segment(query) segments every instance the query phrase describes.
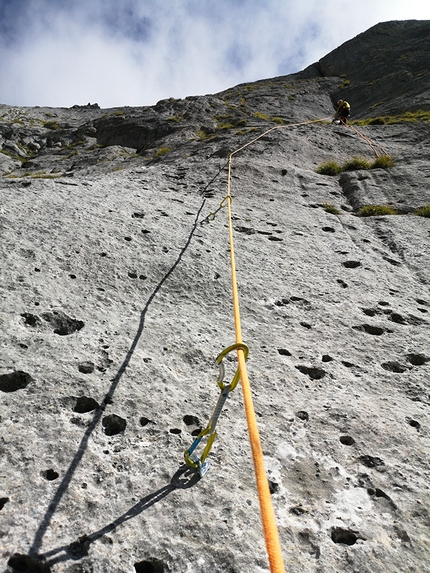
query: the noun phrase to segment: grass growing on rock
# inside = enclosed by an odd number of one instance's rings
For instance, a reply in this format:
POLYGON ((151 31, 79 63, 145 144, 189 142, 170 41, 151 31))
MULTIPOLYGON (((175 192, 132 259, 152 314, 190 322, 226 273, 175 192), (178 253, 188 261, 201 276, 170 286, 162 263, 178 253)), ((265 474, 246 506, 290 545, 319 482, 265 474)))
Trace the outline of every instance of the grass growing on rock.
POLYGON ((420 110, 412 112, 411 111, 401 114, 381 116, 352 121, 351 124, 359 126, 376 125, 387 125, 399 123, 406 123, 417 122, 421 121, 430 122, 430 111, 420 110))
POLYGON ((389 168, 394 166, 394 162, 391 156, 387 155, 382 155, 384 156, 381 156, 376 159, 375 160, 371 166, 371 169, 378 168, 385 168, 383 169, 389 168))
POLYGON ((341 213, 334 205, 327 203, 323 203, 322 206, 326 212, 327 212, 334 215, 340 215, 341 213))
POLYGON ((399 213, 395 209, 388 205, 367 205, 362 207, 359 211, 359 215, 363 217, 370 217, 392 215, 396 215, 399 213))
POLYGON ((44 121, 42 122, 45 128, 53 130, 60 130, 61 128, 57 121, 53 120, 51 121, 44 121))
POLYGON ((316 172, 323 175, 328 175, 335 176, 345 171, 364 170, 380 168, 386 169, 394 166, 394 162, 391 156, 386 155, 376 158, 373 162, 365 158, 355 157, 347 161, 341 165, 334 161, 329 161, 324 163, 317 167, 316 172))
POLYGON ((166 154, 171 152, 171 148, 167 147, 160 147, 155 153, 153 157, 153 159, 157 159, 161 157, 166 154))
POLYGON ((414 214, 418 216, 430 218, 430 205, 425 205, 416 210, 414 214))
POLYGON ((330 175, 332 176, 337 175, 341 173, 343 169, 342 168, 337 162, 333 161, 329 161, 320 165, 317 169, 317 173, 324 175, 330 175))
POLYGON ((368 159, 357 157, 355 157, 345 162, 342 167, 342 171, 350 171, 370 169, 372 167, 372 163, 368 159))

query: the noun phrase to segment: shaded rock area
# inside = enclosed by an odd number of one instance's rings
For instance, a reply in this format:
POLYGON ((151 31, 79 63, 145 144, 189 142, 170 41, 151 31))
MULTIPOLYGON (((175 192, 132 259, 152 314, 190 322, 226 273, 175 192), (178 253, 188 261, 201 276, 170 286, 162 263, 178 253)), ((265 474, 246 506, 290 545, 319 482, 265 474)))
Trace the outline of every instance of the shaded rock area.
MULTIPOLYGON (((267 562, 240 385, 229 397, 217 425, 218 436, 208 457, 212 465, 203 479, 183 463, 183 454, 210 419, 218 397, 216 355, 235 342, 226 208, 227 179, 226 162, 229 154, 276 126, 232 158, 232 209, 243 340, 249 345, 248 371, 287 573, 429 573, 430 479, 429 218, 416 215, 417 208, 430 204, 430 124, 425 121, 361 127, 359 131, 390 153, 396 166, 327 176, 315 172, 324 161, 343 162, 355 156, 374 158, 373 149, 356 132, 328 121, 303 125, 287 125, 331 116, 342 78, 327 75, 338 59, 332 52, 324 62, 325 77, 307 73, 240 85, 219 94, 162 101, 150 108, 102 110, 93 104, 65 109, 0 107, 1 279, 0 347, 0 570, 6 572, 268 573, 267 562), (360 217, 362 206, 383 204, 397 208, 398 216, 360 217)), ((385 79, 387 66, 401 70, 396 44, 410 45, 419 32, 424 58, 429 23, 384 23, 350 41, 359 55, 380 40, 386 66, 375 71, 381 85, 389 81, 397 111, 408 111, 405 83, 385 79)), ((429 108, 427 85, 424 80, 418 93, 416 80, 410 90, 429 108)), ((411 55, 404 59, 412 75, 422 73, 421 61, 411 55)), ((354 106, 363 117, 374 114, 365 98, 354 106)), ((225 360, 227 377, 236 370, 234 352, 225 360)), ((367 81, 363 70, 353 81, 367 81)))

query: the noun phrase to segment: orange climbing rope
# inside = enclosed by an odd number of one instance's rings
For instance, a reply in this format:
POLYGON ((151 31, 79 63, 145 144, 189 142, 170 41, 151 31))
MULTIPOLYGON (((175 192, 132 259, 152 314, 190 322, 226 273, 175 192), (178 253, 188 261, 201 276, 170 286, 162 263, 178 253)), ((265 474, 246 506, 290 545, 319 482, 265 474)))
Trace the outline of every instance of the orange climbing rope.
MULTIPOLYGON (((267 130, 230 154, 228 162, 227 194, 221 203, 220 208, 227 206, 230 248, 231 270, 233 302, 238 364, 242 389, 249 436, 251 447, 264 534, 270 569, 270 573, 285 573, 281 547, 269 487, 253 402, 251 390, 246 367, 246 357, 243 344, 236 270, 231 206, 232 202, 231 189, 231 170, 233 156, 243 150, 274 130, 283 129, 324 121, 331 118, 323 118, 285 125, 276 126, 267 130)), ((377 147, 384 153, 388 155, 384 149, 352 127, 347 125, 352 129, 369 144, 378 156, 377 147)))
POLYGON ((380 149, 384 155, 388 156, 389 155, 386 150, 372 140, 368 137, 361 133, 358 129, 351 125, 344 122, 342 122, 345 127, 347 127, 352 130, 356 133, 364 140, 368 143, 373 150, 377 158, 378 156, 379 158, 379 154, 376 148, 380 149))
MULTIPOLYGON (((246 367, 244 351, 239 347, 237 351, 238 362, 246 416, 256 479, 263 529, 270 569, 271 573, 285 573, 281 547, 265 467, 250 385, 246 367)), ((271 131, 320 122, 330 118, 311 120, 288 125, 276 126, 266 131, 233 152, 229 156, 228 165, 227 200, 231 266, 234 318, 237 344, 243 344, 236 272, 233 230, 231 206, 232 201, 231 190, 231 169, 233 156, 254 143, 271 131)))
MULTIPOLYGON (((240 346, 237 350, 238 362, 246 416, 254 466, 264 534, 270 569, 271 573, 285 573, 278 531, 265 468, 263 454, 256 419, 251 390, 246 367, 244 351, 240 346)), ((237 344, 243 344, 242 335, 235 258, 231 205, 232 201, 231 190, 231 168, 233 156, 255 142, 268 133, 274 130, 323 121, 320 119, 274 127, 261 134, 240 148, 229 154, 228 169, 227 195, 223 203, 227 202, 229 235, 230 239, 230 249, 234 318, 237 344)))

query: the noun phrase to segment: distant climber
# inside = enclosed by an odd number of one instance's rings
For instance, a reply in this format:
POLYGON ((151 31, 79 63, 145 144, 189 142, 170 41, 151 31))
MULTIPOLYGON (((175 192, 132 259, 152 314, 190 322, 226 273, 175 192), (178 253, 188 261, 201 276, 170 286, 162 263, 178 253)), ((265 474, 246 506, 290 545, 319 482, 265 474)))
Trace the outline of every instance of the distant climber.
POLYGON ((333 121, 333 123, 338 123, 346 124, 348 118, 350 114, 350 104, 346 101, 341 99, 337 101, 336 108, 336 112, 333 121))

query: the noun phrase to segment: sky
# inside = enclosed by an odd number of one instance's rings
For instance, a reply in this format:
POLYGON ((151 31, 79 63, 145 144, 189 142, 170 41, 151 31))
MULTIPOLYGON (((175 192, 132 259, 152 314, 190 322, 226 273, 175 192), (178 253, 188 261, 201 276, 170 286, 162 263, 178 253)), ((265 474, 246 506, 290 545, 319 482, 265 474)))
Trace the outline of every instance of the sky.
POLYGON ((69 107, 76 104, 98 103, 102 108, 152 105, 162 99, 215 93, 239 84, 296 72, 315 62, 343 43, 380 22, 392 20, 430 19, 430 2, 423 0, 291 0, 0 0, 0 103, 17 106, 36 106, 69 107))

